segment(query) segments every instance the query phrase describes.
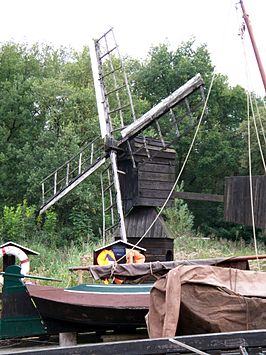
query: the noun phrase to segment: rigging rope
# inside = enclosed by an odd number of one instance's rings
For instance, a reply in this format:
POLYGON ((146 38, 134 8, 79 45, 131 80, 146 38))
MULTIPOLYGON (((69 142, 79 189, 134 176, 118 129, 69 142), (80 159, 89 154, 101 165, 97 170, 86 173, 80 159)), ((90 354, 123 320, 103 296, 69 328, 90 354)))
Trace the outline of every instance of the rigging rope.
MULTIPOLYGON (((259 110, 258 104, 256 98, 255 101, 257 114, 259 121, 261 129, 262 135, 264 139, 264 143, 266 144, 266 139, 265 132, 263 124, 259 110)), ((265 102, 263 99, 264 106, 266 109, 265 105, 265 102)))
POLYGON ((257 140, 259 147, 260 152, 263 166, 264 167, 265 175, 266 173, 266 166, 263 152, 261 144, 258 130, 254 110, 252 99, 252 96, 249 92, 249 97, 250 105, 252 113, 253 121, 255 129, 257 140))
POLYGON ((250 124, 250 112, 249 108, 250 100, 250 95, 248 91, 247 93, 247 106, 248 126, 248 145, 249 175, 250 195, 250 203, 251 211, 252 225, 254 244, 254 246, 256 257, 258 269, 260 270, 260 264, 258 256, 257 240, 256 235, 255 223, 254 208, 253 188, 252 179, 252 168, 251 145, 250 124))

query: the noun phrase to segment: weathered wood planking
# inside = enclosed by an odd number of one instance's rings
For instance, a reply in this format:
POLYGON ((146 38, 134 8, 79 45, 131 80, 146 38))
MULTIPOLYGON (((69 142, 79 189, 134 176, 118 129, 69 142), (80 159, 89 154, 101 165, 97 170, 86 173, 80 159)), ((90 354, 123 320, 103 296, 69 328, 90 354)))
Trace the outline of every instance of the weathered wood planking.
POLYGON ((191 200, 205 201, 216 202, 222 202, 224 201, 224 197, 223 195, 213 194, 209 194, 190 192, 173 192, 173 196, 176 198, 191 200))
MULTIPOLYGON (((192 353, 180 345, 174 344, 167 338, 162 338, 160 339, 151 339, 116 342, 92 344, 86 344, 69 347, 56 347, 50 348, 28 349, 24 351, 14 349, 11 354, 21 354, 42 355, 46 354, 53 355, 71 355, 75 354, 84 355, 100 354, 105 355, 109 354, 124 355, 150 355, 188 353, 192 353)), ((201 351, 210 352, 215 352, 219 354, 222 351, 226 351, 227 354, 243 354, 243 351, 240 351, 239 347, 248 347, 248 353, 257 354, 262 354, 266 346, 266 330, 255 330, 253 331, 239 332, 221 333, 187 336, 180 336, 173 338, 179 342, 190 346, 201 351)))
MULTIPOLYGON (((174 165, 170 165, 168 162, 163 164, 164 163, 158 164, 160 163, 153 164, 155 163, 150 163, 146 162, 145 164, 140 164, 138 168, 140 172, 151 172, 155 173, 159 171, 166 174, 176 174, 175 167, 175 163, 172 164, 174 165)), ((175 160, 175 156, 174 154, 174 158, 175 160)))
MULTIPOLYGON (((119 169, 126 174, 120 174, 120 184, 122 192, 123 206, 126 214, 132 207, 142 206, 161 207, 164 203, 166 198, 170 192, 175 181, 176 175, 176 151, 169 147, 165 148, 161 141, 156 139, 146 138, 146 149, 144 145, 143 138, 137 137, 131 141, 131 147, 136 165, 134 169, 129 151, 127 146, 124 146, 124 150, 126 154, 123 153, 119 160, 119 169)), ((166 207, 171 207, 173 204, 174 198, 172 195, 166 207)))
MULTIPOLYGON (((241 224, 252 225, 251 207, 250 190, 250 183, 249 176, 237 176, 233 177, 227 177, 225 180, 224 211, 224 217, 226 221, 241 224)), ((266 175, 261 176, 253 176, 252 179, 253 192, 254 206, 254 213, 255 223, 256 227, 264 229, 266 228, 266 175)))

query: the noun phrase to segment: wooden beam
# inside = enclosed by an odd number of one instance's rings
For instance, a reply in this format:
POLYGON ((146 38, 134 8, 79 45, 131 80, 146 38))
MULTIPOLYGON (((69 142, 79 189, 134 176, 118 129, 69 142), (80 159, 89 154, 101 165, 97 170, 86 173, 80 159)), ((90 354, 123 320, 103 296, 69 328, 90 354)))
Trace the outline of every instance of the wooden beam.
MULTIPOLYGON (((128 354, 149 355, 154 354, 186 353, 191 352, 180 345, 174 344, 167 338, 163 338, 159 339, 151 339, 128 341, 80 345, 65 347, 42 348, 36 349, 28 349, 24 351, 12 349, 12 354, 34 354, 43 355, 41 354, 57 355, 61 354, 68 355, 77 354, 81 355, 98 354, 112 354, 121 355, 128 354)), ((206 334, 202 335, 180 336, 173 338, 178 341, 202 351, 217 351, 222 350, 226 351, 235 350, 233 354, 239 354, 239 347, 242 346, 251 348, 254 347, 266 347, 266 330, 254 330, 252 331, 248 331, 221 333, 206 334)))
POLYGON ((174 192, 173 195, 176 198, 191 200, 205 201, 216 202, 224 202, 224 197, 223 195, 213 194, 207 194, 191 192, 174 192))
POLYGON ((171 94, 171 95, 164 99, 150 110, 131 124, 129 125, 121 131, 122 140, 117 144, 120 145, 126 141, 130 138, 137 135, 142 130, 151 124, 154 120, 159 118, 184 99, 198 88, 204 84, 204 82, 200 74, 198 74, 191 79, 185 84, 171 94))

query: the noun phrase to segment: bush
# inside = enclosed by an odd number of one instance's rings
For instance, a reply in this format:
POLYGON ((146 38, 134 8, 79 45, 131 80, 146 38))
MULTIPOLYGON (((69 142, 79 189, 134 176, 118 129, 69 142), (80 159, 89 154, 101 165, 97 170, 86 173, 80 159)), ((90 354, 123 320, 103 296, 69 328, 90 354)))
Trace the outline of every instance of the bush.
POLYGON ((0 235, 1 239, 5 242, 11 240, 15 242, 21 242, 33 237, 37 231, 37 227, 35 218, 36 208, 33 206, 28 206, 25 199, 22 204, 19 204, 15 207, 9 207, 5 206, 3 210, 3 214, 0 220, 0 235))
MULTIPOLYGON (((189 211, 187 204, 181 199, 175 199, 174 206, 174 207, 166 209, 165 214, 166 220, 170 229, 174 236, 174 237, 178 237, 183 235, 186 234, 191 234, 193 229, 194 218, 193 214, 189 211)), ((182 191, 183 187, 183 182, 180 187, 177 187, 177 191, 182 191)))

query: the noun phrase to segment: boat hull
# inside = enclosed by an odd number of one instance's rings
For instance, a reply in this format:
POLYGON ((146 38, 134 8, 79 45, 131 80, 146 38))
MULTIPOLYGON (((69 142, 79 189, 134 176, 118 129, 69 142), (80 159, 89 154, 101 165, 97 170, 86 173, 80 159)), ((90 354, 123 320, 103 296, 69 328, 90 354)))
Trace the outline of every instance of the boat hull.
POLYGON ((145 292, 141 292, 141 285, 134 286, 134 290, 129 290, 125 287, 111 287, 109 292, 107 291, 102 292, 102 284, 99 290, 85 291, 76 288, 70 289, 56 288, 47 286, 27 285, 27 289, 37 308, 43 320, 52 320, 66 323, 69 325, 78 325, 84 327, 89 330, 106 329, 112 329, 124 327, 128 328, 145 326, 145 315, 147 314, 149 305, 149 293, 146 289, 145 292))

